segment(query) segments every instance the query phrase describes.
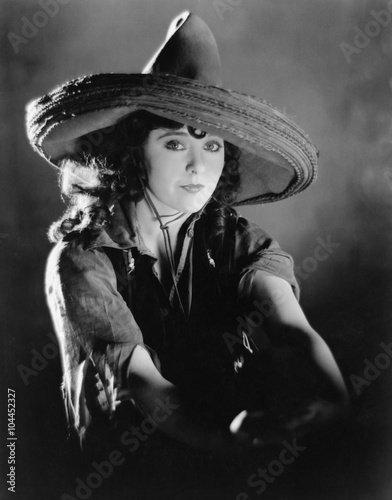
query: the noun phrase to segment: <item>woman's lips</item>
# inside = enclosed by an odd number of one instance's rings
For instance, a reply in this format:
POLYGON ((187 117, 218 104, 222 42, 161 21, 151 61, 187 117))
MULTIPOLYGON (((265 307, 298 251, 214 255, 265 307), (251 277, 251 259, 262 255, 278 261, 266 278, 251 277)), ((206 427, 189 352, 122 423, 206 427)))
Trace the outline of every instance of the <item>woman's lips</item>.
POLYGON ((179 186, 184 189, 190 193, 198 193, 202 188, 203 190, 204 185, 198 184, 187 184, 189 185, 185 185, 179 186))

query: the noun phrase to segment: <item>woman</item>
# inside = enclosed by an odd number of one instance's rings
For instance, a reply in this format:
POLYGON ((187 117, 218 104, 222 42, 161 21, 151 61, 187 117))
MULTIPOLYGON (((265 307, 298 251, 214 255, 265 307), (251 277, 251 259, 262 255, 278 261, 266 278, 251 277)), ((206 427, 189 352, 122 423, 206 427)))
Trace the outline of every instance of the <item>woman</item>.
POLYGON ((334 419, 348 401, 344 382, 328 346, 309 325, 297 301, 298 291, 291 258, 265 232, 236 214, 233 205, 274 201, 301 191, 316 178, 316 151, 305 134, 292 122, 265 102, 220 87, 220 63, 214 38, 202 20, 186 12, 173 21, 167 41, 141 75, 96 75, 71 82, 29 105, 28 133, 34 148, 61 170, 63 193, 71 198, 70 210, 51 228, 51 239, 57 242, 48 262, 47 281, 48 302, 62 350, 65 395, 71 427, 77 429, 83 447, 93 454, 105 450, 104 442, 116 442, 131 450, 156 429, 193 448, 222 453, 279 443, 288 434, 299 435, 324 422, 334 419), (265 330, 270 343, 287 349, 294 363, 292 372, 285 374, 286 365, 264 355, 265 330), (143 418, 145 432, 136 431, 132 423, 143 418), (256 313, 261 317, 258 325, 246 320, 256 313))

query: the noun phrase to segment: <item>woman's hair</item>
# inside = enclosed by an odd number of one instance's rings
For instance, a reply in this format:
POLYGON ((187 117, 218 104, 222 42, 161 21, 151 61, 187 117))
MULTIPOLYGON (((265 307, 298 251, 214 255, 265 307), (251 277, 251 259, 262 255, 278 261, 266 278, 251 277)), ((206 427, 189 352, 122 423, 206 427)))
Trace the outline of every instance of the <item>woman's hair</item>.
MULTIPOLYGON (((143 147, 151 131, 160 128, 178 129, 184 126, 180 123, 154 115, 145 111, 136 111, 114 126, 91 133, 80 138, 76 146, 76 153, 60 162, 60 175, 59 179, 62 195, 68 199, 68 208, 58 221, 52 224, 49 230, 49 239, 54 242, 71 232, 97 232, 110 220, 111 214, 108 207, 127 193, 136 202, 143 198, 142 184, 148 185, 146 164, 143 147)), ((217 218, 214 225, 217 234, 224 232, 224 218, 229 212, 240 186, 239 165, 240 149, 225 141, 225 162, 221 176, 206 210, 217 218)))

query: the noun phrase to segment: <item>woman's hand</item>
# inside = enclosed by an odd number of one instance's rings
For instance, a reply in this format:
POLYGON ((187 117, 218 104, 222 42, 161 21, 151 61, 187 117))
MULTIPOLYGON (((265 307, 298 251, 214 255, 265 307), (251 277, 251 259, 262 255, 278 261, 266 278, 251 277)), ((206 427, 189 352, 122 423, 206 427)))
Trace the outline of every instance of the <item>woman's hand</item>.
POLYGON ((316 400, 309 403, 305 403, 296 410, 286 414, 275 412, 266 413, 262 411, 247 412, 245 410, 235 417, 230 426, 230 430, 235 437, 245 443, 252 443, 253 447, 273 446, 277 446, 281 444, 283 440, 295 437, 300 438, 322 429, 329 425, 337 422, 343 419, 349 410, 347 404, 341 404, 323 400, 316 400))

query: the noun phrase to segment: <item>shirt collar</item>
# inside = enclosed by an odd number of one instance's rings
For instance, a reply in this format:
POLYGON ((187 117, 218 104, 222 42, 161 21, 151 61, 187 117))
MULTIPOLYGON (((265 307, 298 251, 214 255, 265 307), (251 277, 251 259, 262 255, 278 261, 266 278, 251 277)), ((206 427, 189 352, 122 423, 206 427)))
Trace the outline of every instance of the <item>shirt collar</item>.
MULTIPOLYGON (((135 211, 136 209, 135 202, 128 197, 124 197, 115 202, 112 208, 112 216, 108 225, 87 245, 87 249, 102 247, 110 247, 125 250, 136 247, 141 254, 147 254, 152 255, 150 251, 143 245, 137 234, 135 223, 135 211)), ((193 227, 197 220, 199 220, 203 212, 204 207, 198 212, 193 214, 183 223, 187 225, 187 236, 193 235, 193 227)))

